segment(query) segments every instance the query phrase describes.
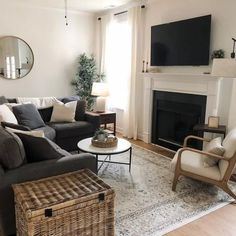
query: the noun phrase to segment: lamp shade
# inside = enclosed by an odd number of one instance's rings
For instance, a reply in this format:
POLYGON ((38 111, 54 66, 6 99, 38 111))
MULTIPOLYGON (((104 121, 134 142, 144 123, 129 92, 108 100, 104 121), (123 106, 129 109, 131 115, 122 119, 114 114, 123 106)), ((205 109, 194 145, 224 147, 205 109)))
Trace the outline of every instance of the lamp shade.
POLYGON ((92 86, 92 90, 91 95, 96 96, 106 97, 109 96, 109 92, 108 85, 107 83, 99 82, 94 82, 92 86))
POLYGON ((232 78, 236 78, 236 60, 234 59, 224 59, 226 58, 220 59, 218 58, 213 60, 212 72, 211 74, 212 76, 227 77, 232 78))

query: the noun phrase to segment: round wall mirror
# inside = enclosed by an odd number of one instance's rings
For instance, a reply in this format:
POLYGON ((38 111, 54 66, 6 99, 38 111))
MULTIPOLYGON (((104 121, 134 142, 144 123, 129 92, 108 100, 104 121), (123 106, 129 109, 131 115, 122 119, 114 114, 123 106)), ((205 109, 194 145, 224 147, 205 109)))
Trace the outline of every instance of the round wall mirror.
POLYGON ((0 38, 0 76, 4 78, 13 80, 16 79, 22 78, 28 74, 31 70, 33 66, 34 60, 34 58, 32 50, 28 44, 23 40, 17 37, 13 36, 8 36, 0 38))

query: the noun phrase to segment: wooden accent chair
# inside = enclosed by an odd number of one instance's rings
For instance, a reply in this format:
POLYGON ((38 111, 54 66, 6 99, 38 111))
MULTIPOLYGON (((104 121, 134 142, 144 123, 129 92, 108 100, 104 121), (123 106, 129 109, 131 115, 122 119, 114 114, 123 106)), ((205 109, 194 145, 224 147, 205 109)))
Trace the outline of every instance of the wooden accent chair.
POLYGON ((172 190, 175 191, 177 182, 180 175, 186 176, 195 179, 215 185, 222 189, 232 197, 236 200, 236 196, 231 190, 228 185, 228 182, 234 170, 236 162, 236 128, 230 131, 223 141, 222 145, 225 149, 225 152, 223 156, 216 155, 211 153, 187 147, 187 143, 189 139, 195 139, 208 142, 211 140, 195 136, 189 136, 185 138, 184 143, 184 147, 178 150, 173 159, 171 163, 171 168, 175 173, 173 181, 172 190), (203 163, 204 155, 214 159, 219 160, 218 164, 211 167, 204 167, 203 163))

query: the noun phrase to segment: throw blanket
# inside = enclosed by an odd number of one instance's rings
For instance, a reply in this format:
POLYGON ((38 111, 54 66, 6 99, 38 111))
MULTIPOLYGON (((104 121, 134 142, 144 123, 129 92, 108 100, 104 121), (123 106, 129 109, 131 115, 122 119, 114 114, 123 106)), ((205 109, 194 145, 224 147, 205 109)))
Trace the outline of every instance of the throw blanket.
POLYGON ((62 103, 55 97, 48 97, 34 98, 22 97, 18 97, 17 99, 17 103, 25 104, 27 103, 31 103, 35 105, 37 109, 41 109, 51 107, 56 103, 62 103))

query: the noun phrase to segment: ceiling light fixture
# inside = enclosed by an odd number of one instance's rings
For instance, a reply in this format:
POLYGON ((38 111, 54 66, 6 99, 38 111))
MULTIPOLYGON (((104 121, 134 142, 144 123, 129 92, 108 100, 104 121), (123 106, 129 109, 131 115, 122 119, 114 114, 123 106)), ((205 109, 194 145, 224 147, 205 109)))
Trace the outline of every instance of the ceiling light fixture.
POLYGON ((66 26, 68 26, 68 4, 67 0, 65 0, 65 16, 66 26))

